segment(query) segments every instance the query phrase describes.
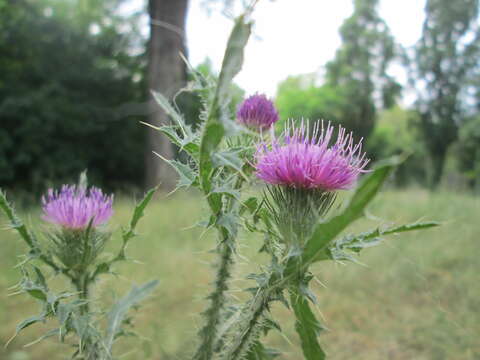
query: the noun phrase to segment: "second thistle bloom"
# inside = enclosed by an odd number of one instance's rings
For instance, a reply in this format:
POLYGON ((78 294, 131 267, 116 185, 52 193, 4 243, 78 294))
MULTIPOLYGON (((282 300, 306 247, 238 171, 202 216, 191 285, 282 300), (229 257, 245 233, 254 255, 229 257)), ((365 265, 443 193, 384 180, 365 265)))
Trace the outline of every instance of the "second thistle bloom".
POLYGON ((352 134, 347 134, 344 128, 338 127, 336 141, 331 142, 335 128, 329 124, 324 128, 323 123, 317 122, 313 127, 312 135, 310 137, 308 129, 303 123, 299 128, 292 127, 286 129, 280 139, 273 139, 270 144, 263 144, 259 146, 256 156, 255 166, 257 177, 269 184, 306 189, 319 189, 325 191, 332 191, 351 188, 355 183, 360 173, 365 172, 365 168, 369 161, 362 151, 361 141, 355 145, 352 134))
POLYGON ((257 130, 264 130, 270 128, 279 118, 278 112, 275 107, 272 101, 268 99, 265 95, 256 94, 243 101, 237 112, 237 120, 247 127, 257 130))
POLYGON ((97 226, 105 223, 109 220, 113 213, 112 205, 113 203, 113 196, 106 196, 100 189, 93 187, 88 190, 82 187, 78 187, 74 185, 63 185, 61 189, 56 191, 50 188, 47 195, 42 198, 42 205, 44 214, 43 219, 49 222, 60 226, 66 229, 79 230, 86 229, 91 220, 93 226, 97 226))

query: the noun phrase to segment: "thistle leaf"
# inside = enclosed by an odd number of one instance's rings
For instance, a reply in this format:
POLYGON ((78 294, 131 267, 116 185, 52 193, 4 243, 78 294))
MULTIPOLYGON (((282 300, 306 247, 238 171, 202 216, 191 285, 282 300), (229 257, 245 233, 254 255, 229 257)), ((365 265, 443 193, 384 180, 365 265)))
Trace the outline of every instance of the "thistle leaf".
POLYGON ((10 222, 11 227, 17 231, 24 241, 28 244, 31 249, 38 250, 38 243, 34 235, 27 229, 25 225, 17 215, 12 205, 8 201, 4 192, 0 188, 0 207, 4 212, 10 222))
POLYGON ((174 122, 178 126, 182 133, 185 139, 186 138, 193 134, 190 128, 185 122, 182 115, 176 111, 170 103, 167 98, 160 93, 153 91, 152 90, 152 94, 155 100, 165 112, 174 122))
POLYGON ((8 346, 16 337, 21 331, 30 326, 39 322, 45 322, 46 318, 45 314, 43 312, 42 314, 30 317, 24 320, 20 323, 17 325, 15 333, 7 342, 4 347, 8 347, 8 346))
POLYGON ((348 235, 334 242, 333 246, 325 250, 325 252, 321 259, 348 260, 356 262, 356 259, 347 253, 345 251, 351 251, 357 253, 366 248, 375 246, 381 243, 383 239, 383 236, 405 232, 425 229, 438 226, 441 224, 437 222, 432 221, 428 222, 419 222, 386 228, 379 228, 356 235, 348 235))
POLYGON ((145 195, 143 199, 136 205, 130 222, 130 227, 129 229, 124 236, 124 242, 128 242, 128 239, 133 236, 134 232, 139 220, 144 216, 144 211, 145 209, 152 199, 155 192, 156 192, 157 188, 153 188, 148 191, 145 195))
POLYGON ((233 79, 242 68, 244 57, 244 49, 248 41, 251 31, 251 23, 245 21, 245 16, 241 15, 236 21, 227 44, 226 52, 223 59, 221 72, 220 72, 218 85, 216 93, 216 97, 218 98, 220 106, 222 106, 225 99, 227 98, 230 86, 233 79))
POLYGON ((157 153, 155 151, 154 154, 161 158, 164 161, 174 168, 174 170, 179 174, 179 179, 177 185, 177 189, 183 187, 188 187, 197 184, 197 175, 196 171, 189 166, 178 161, 174 160, 169 160, 157 153))
POLYGON ((242 15, 236 21, 228 41, 216 90, 207 118, 202 136, 200 147, 200 179, 204 192, 208 194, 211 190, 211 182, 210 178, 213 168, 212 159, 212 155, 220 143, 225 133, 225 128, 222 122, 221 112, 228 98, 228 91, 233 79, 240 70, 243 62, 243 52, 251 32, 251 23, 246 22, 242 15))
POLYGON ((306 245, 302 261, 302 266, 307 266, 311 263, 320 260, 322 254, 326 248, 348 225, 362 216, 366 207, 379 191, 391 172, 401 161, 397 158, 393 158, 388 161, 383 163, 366 176, 358 187, 349 201, 341 213, 326 222, 320 223, 316 226, 312 235, 306 245))
POLYGON ((301 342, 302 350, 306 360, 322 360, 326 358, 326 355, 319 343, 317 337, 324 328, 316 318, 309 305, 307 299, 296 291, 292 289, 291 296, 291 303, 296 319, 295 328, 300 338, 301 342))
POLYGON ((55 329, 50 330, 35 340, 23 346, 26 348, 36 344, 50 337, 60 334, 60 330, 59 328, 55 328, 55 329))
POLYGON ((135 230, 137 225, 139 221, 144 215, 144 211, 152 199, 157 189, 158 188, 154 188, 149 190, 141 201, 137 203, 133 212, 128 229, 123 229, 122 234, 122 245, 117 255, 112 259, 106 262, 103 262, 97 265, 91 277, 91 281, 94 281, 101 274, 110 272, 111 266, 114 262, 120 261, 126 259, 125 251, 128 244, 131 239, 136 236, 135 230))
POLYGON ((212 163, 214 167, 226 166, 231 168, 241 173, 244 162, 240 157, 240 150, 236 149, 228 149, 230 150, 219 151, 212 154, 212 163))
POLYGON ((158 127, 151 124, 145 122, 141 122, 141 123, 158 131, 159 131, 168 137, 171 142, 180 148, 180 150, 185 150, 193 159, 197 160, 198 158, 199 149, 198 138, 193 133, 183 138, 179 136, 178 131, 178 126, 172 125, 167 125, 158 127))
POLYGON ((251 347, 248 353, 245 358, 247 360, 270 360, 274 359, 280 355, 281 353, 278 351, 274 349, 270 348, 266 348, 261 342, 257 340, 251 347))
POLYGON ((105 338, 105 346, 108 352, 111 354, 112 345, 116 335, 120 331, 122 323, 128 311, 135 305, 142 301, 151 294, 158 284, 158 280, 153 280, 139 287, 134 286, 128 294, 113 305, 112 309, 107 316, 107 326, 105 338))

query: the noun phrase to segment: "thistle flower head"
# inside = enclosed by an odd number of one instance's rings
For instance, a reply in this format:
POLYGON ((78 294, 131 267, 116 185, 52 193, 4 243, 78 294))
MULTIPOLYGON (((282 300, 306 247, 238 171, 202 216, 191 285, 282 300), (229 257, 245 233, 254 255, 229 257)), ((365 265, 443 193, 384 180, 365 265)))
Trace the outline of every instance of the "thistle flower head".
POLYGON ((237 120, 244 125, 250 128, 258 130, 264 130, 270 128, 279 118, 278 113, 272 101, 270 100, 264 95, 254 94, 256 95, 251 96, 242 102, 237 111, 237 120))
POLYGON ((63 228, 70 229, 79 230, 87 228, 91 220, 93 226, 97 226, 106 223, 113 214, 112 203, 113 205, 113 195, 109 196, 105 195, 100 189, 93 187, 87 190, 86 188, 73 185, 63 185, 60 190, 49 189, 46 195, 42 197, 43 219, 51 223, 62 226, 63 228))
POLYGON ((369 162, 362 150, 361 141, 355 144, 351 133, 347 134, 344 128, 338 126, 337 140, 330 145, 335 127, 328 124, 325 128, 323 122, 315 122, 311 137, 308 128, 304 123, 297 128, 289 124, 280 139, 274 138, 269 144, 263 143, 258 147, 255 159, 256 176, 268 184, 307 189, 319 189, 325 191, 332 191, 351 188, 355 183, 360 173, 365 172, 365 167, 369 162))

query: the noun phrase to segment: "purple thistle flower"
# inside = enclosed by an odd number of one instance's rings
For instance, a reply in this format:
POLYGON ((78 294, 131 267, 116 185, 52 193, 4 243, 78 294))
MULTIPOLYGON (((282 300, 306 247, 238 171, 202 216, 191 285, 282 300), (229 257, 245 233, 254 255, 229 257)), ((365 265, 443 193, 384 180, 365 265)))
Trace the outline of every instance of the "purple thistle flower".
POLYGON ((59 225, 65 228, 78 230, 85 229, 92 220, 92 226, 97 226, 106 223, 113 214, 112 203, 113 205, 113 195, 110 196, 104 195, 100 189, 93 187, 88 190, 83 187, 78 187, 74 185, 63 185, 60 191, 49 189, 47 195, 42 197, 42 205, 44 213, 43 219, 51 223, 59 225))
POLYGON ((351 188, 355 183, 360 173, 366 172, 365 167, 369 161, 362 152, 361 141, 355 146, 352 133, 346 134, 346 130, 339 125, 337 139, 333 145, 329 146, 334 129, 329 123, 325 130, 323 123, 315 122, 311 138, 303 122, 300 128, 286 126, 282 141, 274 138, 270 144, 263 143, 258 147, 254 163, 257 177, 269 184, 286 186, 295 188, 312 189, 319 189, 325 191, 331 191, 351 188))
POLYGON ((254 94, 256 95, 251 96, 242 102, 237 111, 237 119, 239 122, 247 127, 258 130, 264 130, 270 128, 279 118, 278 112, 275 107, 272 101, 270 100, 264 95, 254 94))

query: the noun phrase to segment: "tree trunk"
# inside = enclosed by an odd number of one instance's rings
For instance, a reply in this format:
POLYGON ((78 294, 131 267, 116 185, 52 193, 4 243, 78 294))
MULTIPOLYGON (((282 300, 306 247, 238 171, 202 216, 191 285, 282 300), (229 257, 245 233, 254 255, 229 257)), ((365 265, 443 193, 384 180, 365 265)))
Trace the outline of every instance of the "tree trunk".
MULTIPOLYGON (((149 0, 150 29, 148 81, 149 89, 161 93, 170 99, 186 82, 186 70, 185 65, 178 53, 186 54, 185 37, 185 28, 188 0, 149 0)), ((153 151, 168 159, 172 159, 174 155, 174 150, 168 139, 157 131, 149 128, 147 137, 146 170, 146 187, 150 188, 160 183, 161 188, 168 191, 174 188, 176 179, 175 171, 169 165, 154 154, 153 151)), ((149 103, 149 123, 156 126, 164 125, 170 120, 152 99, 149 103)))
POLYGON ((440 183, 443 173, 446 157, 447 147, 439 149, 437 147, 436 152, 431 152, 431 160, 430 181, 430 189, 435 190, 440 183))

